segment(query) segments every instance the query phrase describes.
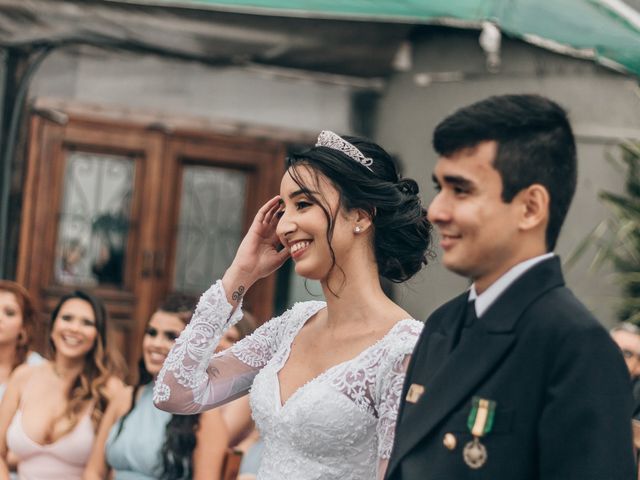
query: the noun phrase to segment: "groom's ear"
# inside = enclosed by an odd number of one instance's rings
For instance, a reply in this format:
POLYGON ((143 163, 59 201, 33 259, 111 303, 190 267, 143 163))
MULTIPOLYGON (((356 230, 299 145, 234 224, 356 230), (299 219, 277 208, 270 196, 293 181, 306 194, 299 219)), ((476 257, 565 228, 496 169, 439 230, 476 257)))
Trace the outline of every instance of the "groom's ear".
POLYGON ((524 231, 528 231, 541 228, 545 231, 549 220, 549 214, 550 196, 548 190, 542 184, 533 184, 519 192, 514 200, 518 201, 521 207, 520 209, 519 228, 524 231))

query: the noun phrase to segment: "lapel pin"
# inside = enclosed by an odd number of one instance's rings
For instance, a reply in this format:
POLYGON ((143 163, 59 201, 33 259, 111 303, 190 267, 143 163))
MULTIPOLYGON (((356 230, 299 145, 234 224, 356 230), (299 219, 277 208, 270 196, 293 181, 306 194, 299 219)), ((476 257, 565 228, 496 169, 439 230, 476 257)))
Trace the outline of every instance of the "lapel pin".
POLYGON ((488 455, 486 447, 480 442, 480 438, 491 432, 493 426, 495 414, 496 402, 491 400, 473 397, 472 402, 472 408, 467 421, 467 425, 474 439, 466 444, 463 451, 463 458, 468 467, 474 469, 479 469, 487 462, 488 455))
POLYGON ((406 396, 406 401, 412 403, 417 403, 423 394, 425 390, 424 386, 415 383, 411 385, 406 396))
POLYGON ((453 450, 456 448, 457 444, 457 440, 455 436, 451 433, 446 433, 444 436, 443 441, 443 445, 449 450, 453 450))

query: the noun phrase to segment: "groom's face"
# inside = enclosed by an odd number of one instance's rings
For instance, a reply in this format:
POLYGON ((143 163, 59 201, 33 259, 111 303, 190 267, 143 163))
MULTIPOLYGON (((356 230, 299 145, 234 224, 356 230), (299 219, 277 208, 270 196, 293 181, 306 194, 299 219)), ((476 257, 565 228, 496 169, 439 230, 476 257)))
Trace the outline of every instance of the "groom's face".
POLYGON ((479 143, 476 147, 460 150, 447 157, 441 157, 436 164, 433 177, 438 193, 428 208, 428 218, 436 227, 439 233, 444 265, 450 270, 479 282, 483 280, 490 284, 508 269, 511 260, 515 254, 518 238, 519 209, 517 202, 505 203, 502 199, 502 182, 499 172, 492 167, 498 146, 493 140, 479 143))

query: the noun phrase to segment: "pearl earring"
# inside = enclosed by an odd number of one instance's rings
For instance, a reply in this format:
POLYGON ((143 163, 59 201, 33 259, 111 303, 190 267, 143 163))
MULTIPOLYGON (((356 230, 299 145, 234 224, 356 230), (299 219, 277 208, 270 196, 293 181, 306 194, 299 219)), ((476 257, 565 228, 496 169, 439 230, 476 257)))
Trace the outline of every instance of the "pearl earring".
POLYGON ((360 233, 361 231, 361 227, 359 226, 355 226, 354 231, 356 233, 360 233))

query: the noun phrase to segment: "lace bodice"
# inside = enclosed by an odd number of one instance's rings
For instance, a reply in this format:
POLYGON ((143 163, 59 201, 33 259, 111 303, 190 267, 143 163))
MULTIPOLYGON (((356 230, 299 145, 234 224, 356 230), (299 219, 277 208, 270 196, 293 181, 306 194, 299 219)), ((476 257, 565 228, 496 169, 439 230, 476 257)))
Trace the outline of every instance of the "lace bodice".
POLYGON ((177 413, 194 413, 219 405, 244 394, 250 389, 253 416, 266 444, 258 476, 258 480, 302 480, 323 479, 368 480, 382 476, 391 451, 401 393, 408 359, 422 329, 422 323, 412 319, 401 320, 381 339, 352 359, 333 366, 300 387, 283 405, 280 396, 278 373, 288 358, 293 340, 306 321, 325 306, 324 302, 309 302, 299 303, 279 317, 274 318, 226 351, 214 355, 215 348, 224 331, 242 318, 240 306, 234 313, 228 303, 221 282, 217 282, 202 296, 192 320, 177 340, 167 359, 155 385, 154 400, 159 407, 177 413))

